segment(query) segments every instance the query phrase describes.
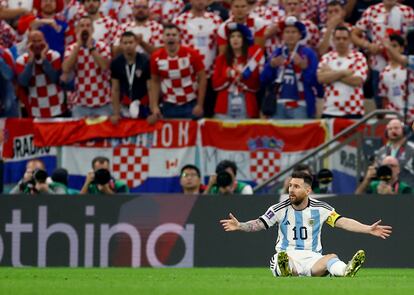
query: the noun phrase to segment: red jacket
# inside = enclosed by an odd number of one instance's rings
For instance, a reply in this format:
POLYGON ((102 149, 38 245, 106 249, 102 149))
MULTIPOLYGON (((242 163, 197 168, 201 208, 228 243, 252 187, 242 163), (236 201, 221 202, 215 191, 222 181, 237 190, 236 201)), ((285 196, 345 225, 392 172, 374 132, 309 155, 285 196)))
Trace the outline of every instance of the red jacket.
MULTIPOLYGON (((257 65, 250 76, 246 79, 241 78, 238 84, 238 90, 244 93, 246 101, 246 109, 248 118, 256 118, 259 114, 259 110, 256 97, 256 93, 260 86, 259 75, 264 63, 264 56, 263 51, 258 45, 253 45, 248 50, 248 60, 244 57, 239 57, 236 63, 242 67, 253 58, 257 61, 257 65)), ((216 58, 215 65, 215 69, 212 78, 212 83, 213 87, 218 93, 215 108, 215 114, 227 114, 228 102, 228 91, 231 84, 235 81, 235 77, 227 77, 228 70, 236 69, 238 65, 228 66, 224 53, 216 58)))

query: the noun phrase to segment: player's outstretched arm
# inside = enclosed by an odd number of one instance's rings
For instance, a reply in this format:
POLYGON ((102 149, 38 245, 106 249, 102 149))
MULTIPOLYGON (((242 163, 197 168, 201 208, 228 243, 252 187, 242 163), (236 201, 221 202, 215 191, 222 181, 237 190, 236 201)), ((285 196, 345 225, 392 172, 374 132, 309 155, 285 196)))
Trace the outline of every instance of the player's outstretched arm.
POLYGON ((220 221, 225 231, 238 231, 253 232, 262 230, 266 229, 262 221, 258 219, 245 222, 240 222, 234 217, 232 213, 229 214, 229 219, 225 219, 221 220, 220 221))
POLYGON ((336 227, 344 229, 348 231, 368 234, 379 237, 383 239, 387 238, 391 235, 392 231, 392 227, 387 225, 380 225, 382 220, 379 220, 371 225, 363 224, 353 219, 342 217, 336 221, 335 226, 336 227))

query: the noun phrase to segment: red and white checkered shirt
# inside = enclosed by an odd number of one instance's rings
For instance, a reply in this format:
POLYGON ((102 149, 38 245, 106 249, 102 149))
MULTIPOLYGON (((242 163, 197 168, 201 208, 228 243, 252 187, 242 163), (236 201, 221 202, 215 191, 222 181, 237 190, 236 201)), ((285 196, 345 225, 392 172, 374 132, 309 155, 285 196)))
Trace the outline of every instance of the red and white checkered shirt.
POLYGON ((205 12, 202 17, 195 17, 191 11, 187 11, 176 18, 172 21, 180 28, 181 41, 183 45, 197 49, 204 59, 204 65, 209 77, 213 71, 213 65, 217 50, 217 32, 219 27, 222 22, 221 18, 215 14, 210 12, 205 12))
MULTIPOLYGON (((250 29, 252 34, 255 38, 258 37, 264 37, 264 34, 267 27, 267 25, 266 21, 261 18, 257 17, 252 17, 250 14, 247 18, 246 22, 243 24, 245 25, 250 29)), ((218 30, 218 44, 219 46, 228 44, 227 43, 226 27, 228 23, 234 22, 234 19, 231 17, 221 24, 218 30)))
POLYGON ((149 3, 150 11, 150 15, 151 19, 155 20, 161 23, 168 23, 172 22, 174 18, 178 16, 184 8, 185 4, 183 0, 150 0, 149 3))
POLYGON ((307 0, 302 2, 303 7, 302 9, 304 16, 304 18, 313 21, 316 25, 320 26, 324 26, 326 24, 327 18, 327 4, 330 0, 307 0))
MULTIPOLYGON (((367 10, 365 10, 360 20, 357 22, 356 27, 367 32, 367 34, 374 43, 381 45, 387 36, 387 30, 400 31, 404 36, 407 32, 407 28, 414 24, 414 13, 412 8, 408 6, 397 4, 392 8, 390 12, 387 12, 383 3, 378 3, 380 4, 370 6, 367 10)), ((381 71, 386 65, 386 60, 382 54, 373 56, 370 60, 370 65, 374 70, 381 71)))
MULTIPOLYGON (((164 45, 162 40, 163 28, 161 24, 157 22, 152 20, 148 20, 144 25, 137 25, 135 21, 120 25, 120 29, 118 30, 117 37, 114 43, 117 47, 119 45, 121 36, 124 32, 128 31, 132 31, 135 35, 141 34, 144 41, 149 43, 156 48, 160 48, 164 45)), ((144 52, 141 46, 138 46, 137 51, 144 52)))
MULTIPOLYGON (((66 106, 64 102, 64 95, 59 85, 50 81, 43 69, 42 64, 35 62, 33 67, 32 76, 29 82, 28 91, 28 108, 32 117, 47 118, 60 115, 66 111, 66 106)), ((50 62, 54 70, 61 70, 61 55, 56 51, 52 50, 48 50, 46 57, 46 60, 50 62)), ((21 74, 29 61, 29 54, 25 53, 18 58, 16 62, 16 70, 17 74, 21 74)))
POLYGON ((104 14, 102 15, 108 16, 112 18, 118 22, 120 24, 124 24, 128 22, 134 21, 133 12, 134 0, 120 0, 116 1, 112 0, 101 0, 101 2, 100 11, 104 14))
POLYGON ((161 81, 161 91, 163 96, 163 100, 170 103, 181 105, 189 102, 197 98, 197 91, 198 87, 197 78, 197 73, 205 69, 202 60, 202 59, 198 51, 188 47, 180 46, 177 54, 174 58, 169 56, 165 48, 162 48, 154 52, 151 56, 151 74, 159 76, 161 81))
POLYGON ((6 22, 2 20, 0 20, 0 30, 1 34, 0 39, 0 45, 6 48, 9 48, 13 46, 17 40, 17 34, 13 28, 6 22))
MULTIPOLYGON (((104 71, 100 68, 87 48, 81 47, 79 51, 75 71, 75 90, 73 94, 73 103, 88 107, 99 107, 107 104, 111 102, 110 93, 110 75, 109 70, 104 71)), ((95 45, 97 53, 103 58, 110 61, 111 55, 110 47, 105 43, 97 41, 95 45)), ((65 51, 64 59, 67 59, 71 55, 76 44, 71 44, 65 51)))
POLYGON ((108 16, 101 16, 99 19, 93 22, 94 29, 93 38, 94 40, 103 42, 109 45, 112 45, 116 38, 119 27, 118 22, 112 18, 108 16))
MULTIPOLYGON (((388 103, 385 107, 387 109, 396 111, 400 113, 404 117, 406 90, 407 69, 401 66, 391 67, 391 65, 387 65, 380 74, 379 91, 379 96, 388 98, 388 103)), ((410 74, 409 88, 408 103, 408 112, 407 114, 409 123, 410 122, 414 121, 414 75, 410 74)))
MULTIPOLYGON (((335 116, 356 115, 363 115, 364 113, 363 99, 364 99, 362 86, 358 87, 354 87, 346 84, 340 81, 335 81, 335 82, 325 85, 324 106, 324 112, 322 113, 335 116)), ((354 75, 360 77, 365 81, 367 77, 368 68, 366 59, 363 54, 357 51, 350 51, 347 57, 340 57, 336 51, 332 51, 322 56, 321 62, 319 64, 319 68, 324 65, 328 65, 331 69, 336 71, 348 69, 352 71, 354 75)))

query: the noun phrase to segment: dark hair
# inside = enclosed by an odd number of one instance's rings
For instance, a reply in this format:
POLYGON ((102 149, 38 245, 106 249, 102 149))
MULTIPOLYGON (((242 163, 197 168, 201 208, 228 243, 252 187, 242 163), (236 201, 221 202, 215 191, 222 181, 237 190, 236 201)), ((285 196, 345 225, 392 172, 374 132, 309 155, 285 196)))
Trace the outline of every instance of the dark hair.
POLYGON ((306 171, 312 172, 312 171, 311 167, 307 164, 302 163, 295 165, 293 169, 294 172, 299 171, 304 171, 308 170, 306 171))
POLYGON ((313 181, 313 177, 309 174, 305 172, 301 171, 294 171, 291 176, 293 178, 299 178, 304 180, 304 183, 309 184, 307 185, 312 186, 313 181))
POLYGON ((394 41, 398 43, 400 47, 404 47, 405 45, 405 41, 403 37, 398 34, 397 34, 393 33, 395 34, 391 34, 390 33, 389 38, 391 42, 394 41))
POLYGON ((61 183, 67 186, 68 184, 68 171, 64 168, 57 168, 52 172, 51 179, 55 182, 61 183))
POLYGON ((343 2, 338 0, 328 0, 327 6, 339 6, 344 7, 343 2))
POLYGON ((182 176, 182 175, 186 169, 190 169, 196 171, 197 174, 200 179, 201 175, 199 168, 197 166, 190 164, 188 164, 182 167, 180 172, 180 176, 182 176))
POLYGON ((98 163, 102 163, 101 164, 106 162, 110 163, 110 160, 106 157, 102 156, 98 156, 94 158, 91 163, 92 164, 92 168, 94 168, 95 163, 100 162, 98 163))
POLYGON ((230 41, 230 37, 234 32, 238 32, 241 34, 243 42, 242 45, 242 55, 247 58, 248 52, 248 46, 249 48, 248 42, 244 34, 239 30, 233 30, 228 34, 227 41, 227 45, 224 52, 227 64, 228 65, 230 66, 233 65, 235 56, 233 49, 231 48, 230 41))
POLYGON ((219 163, 216 167, 216 171, 215 171, 217 174, 224 171, 228 168, 230 168, 232 169, 235 176, 237 175, 237 164, 236 166, 235 162, 228 160, 224 160, 220 162, 219 163))
POLYGON ((350 31, 346 26, 340 25, 336 27, 335 26, 334 32, 334 36, 336 32, 339 31, 346 31, 348 34, 349 36, 351 33, 350 31))
POLYGON ((163 29, 164 31, 168 29, 176 29, 179 33, 180 31, 180 30, 178 26, 172 23, 167 23, 163 25, 163 29))
POLYGON ((120 39, 124 38, 125 37, 132 37, 136 38, 136 35, 131 31, 126 31, 123 33, 122 34, 120 39))

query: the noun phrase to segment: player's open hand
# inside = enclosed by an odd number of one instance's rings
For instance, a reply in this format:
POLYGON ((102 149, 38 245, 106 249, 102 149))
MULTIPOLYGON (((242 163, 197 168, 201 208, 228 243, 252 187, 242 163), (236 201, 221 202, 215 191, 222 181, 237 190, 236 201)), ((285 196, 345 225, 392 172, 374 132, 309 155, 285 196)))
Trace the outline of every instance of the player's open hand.
POLYGON ((378 221, 371 225, 370 228, 370 234, 381 238, 384 239, 388 238, 391 235, 392 231, 392 227, 387 225, 381 225, 379 224, 383 221, 382 220, 378 220, 378 221))
POLYGON ((222 225, 225 231, 235 231, 240 229, 240 224, 238 220, 231 214, 233 213, 229 213, 229 218, 231 219, 226 219, 220 220, 220 222, 222 225))

